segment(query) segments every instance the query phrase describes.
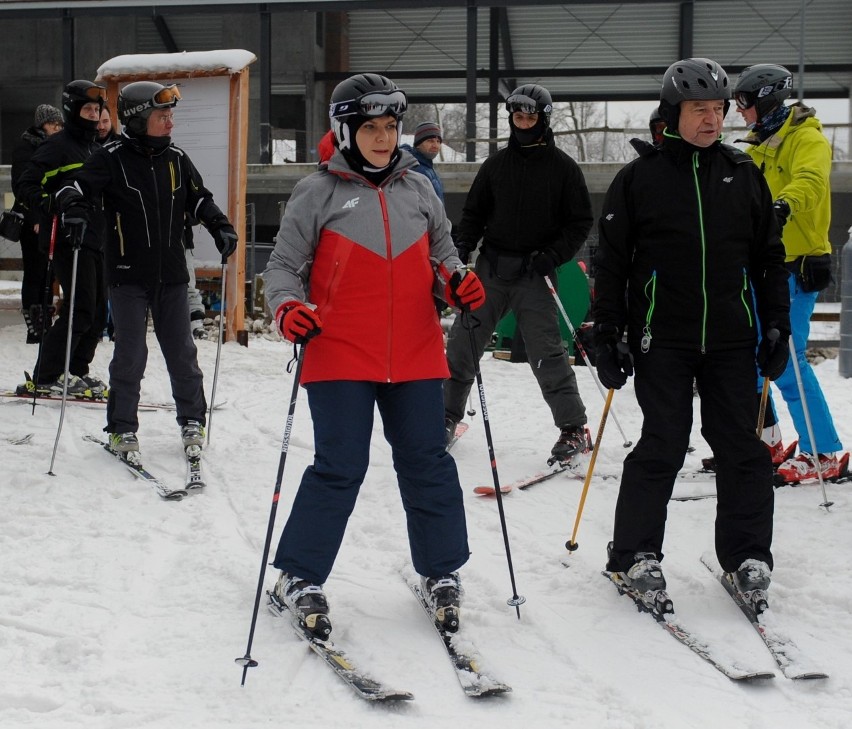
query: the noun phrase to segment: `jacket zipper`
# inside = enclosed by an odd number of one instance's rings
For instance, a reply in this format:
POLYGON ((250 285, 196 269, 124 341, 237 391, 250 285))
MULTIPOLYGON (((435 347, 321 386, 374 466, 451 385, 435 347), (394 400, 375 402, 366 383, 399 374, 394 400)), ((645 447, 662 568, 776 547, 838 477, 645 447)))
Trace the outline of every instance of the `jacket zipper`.
MULTIPOLYGON (((393 318, 393 294, 392 290, 393 286, 392 273, 392 245, 386 197, 383 189, 379 187, 377 190, 382 213, 386 244, 386 264, 389 284, 388 289, 388 309, 390 322, 393 318)), ((391 363, 392 349, 392 326, 388 326, 387 331, 387 359, 388 363, 387 382, 391 382, 392 362, 391 363)))
POLYGON ((123 232, 121 224, 121 214, 116 211, 116 227, 119 240, 119 244, 120 256, 123 257, 125 256, 125 249, 123 232))
POLYGON ((642 352, 647 353, 650 349, 652 337, 650 326, 654 311, 655 306, 656 280, 657 274, 655 269, 650 279, 645 286, 645 295, 649 302, 649 306, 646 315, 645 325, 643 328, 640 346, 642 352), (647 292, 650 287, 650 294, 647 292))
POLYGON ((699 218, 699 228, 701 243, 701 287, 703 304, 703 308, 701 328, 701 345, 700 350, 702 354, 706 354, 706 330, 708 310, 708 300, 706 286, 706 242, 703 215, 703 211, 701 191, 698 176, 699 163, 698 158, 698 152, 694 152, 692 164, 699 218))

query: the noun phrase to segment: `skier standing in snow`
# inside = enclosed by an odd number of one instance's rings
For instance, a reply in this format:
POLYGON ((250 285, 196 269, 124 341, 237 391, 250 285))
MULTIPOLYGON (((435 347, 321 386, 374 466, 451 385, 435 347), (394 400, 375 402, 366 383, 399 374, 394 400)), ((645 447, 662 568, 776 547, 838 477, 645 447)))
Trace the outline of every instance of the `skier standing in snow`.
POLYGON ((23 316, 27 325, 26 343, 38 343, 42 335, 42 329, 50 324, 52 313, 44 298, 47 283, 45 279, 47 272, 47 249, 42 250, 38 243, 38 235, 40 222, 38 214, 17 201, 22 196, 19 190, 19 182, 37 147, 47 138, 63 129, 64 121, 60 110, 48 104, 39 104, 34 115, 34 124, 23 133, 20 142, 12 152, 11 185, 17 200, 13 210, 24 216, 20 239, 23 267, 21 294, 23 316))
POLYGON ((57 192, 56 199, 66 225, 88 225, 94 201, 102 202, 108 220, 107 271, 116 345, 110 368, 110 386, 106 429, 111 447, 133 461, 139 458, 137 407, 147 359, 147 314, 149 307, 170 378, 184 448, 203 445, 207 406, 203 389, 203 377, 197 362, 197 352, 190 329, 187 295, 188 276, 183 242, 185 213, 189 211, 207 227, 224 259, 231 255, 237 248, 237 236, 231 224, 216 204, 186 153, 171 144, 173 110, 181 97, 177 87, 146 81, 130 83, 119 93, 118 112, 125 130, 119 139, 94 153, 66 186, 57 192))
POLYGON ((557 305, 543 278, 547 276, 556 284, 556 268, 574 257, 583 245, 593 223, 591 203, 583 175, 575 161, 556 147, 549 121, 553 106, 550 93, 538 84, 527 84, 515 89, 506 102, 510 127, 510 143, 483 162, 468 193, 460 223, 455 230, 459 255, 465 263, 483 239, 482 251, 475 266, 487 293, 486 302, 477 314, 478 325, 474 330, 476 354, 471 351, 470 336, 462 317, 457 318, 448 336, 447 355, 451 375, 444 385, 446 442, 451 441, 475 376, 475 358, 480 358, 499 320, 512 310, 523 333, 529 362, 560 434, 551 454, 563 462, 586 449, 586 414, 560 333, 557 305))
POLYGON ((428 179, 411 172, 417 161, 397 145, 407 101, 404 92, 383 75, 357 74, 337 85, 330 99, 331 130, 320 144, 320 169, 297 184, 288 203, 264 277, 267 303, 282 334, 291 341, 306 342, 301 382, 306 389, 314 427, 315 459, 305 472, 278 546, 274 566, 282 571, 274 593, 314 633, 324 639, 332 631, 323 587, 335 560, 368 465, 374 408, 378 406, 389 442, 407 520, 411 557, 437 621, 449 627, 457 623, 461 591, 457 571, 469 558, 462 494, 454 461, 444 448, 441 386, 447 371, 433 293, 462 308, 477 308, 484 295, 476 275, 464 269, 451 240, 449 220, 428 179))
MULTIPOLYGON (((807 405, 816 441, 812 444, 807 428, 793 362, 789 362, 784 372, 775 382, 789 408, 798 437, 800 455, 779 464, 777 473, 786 480, 794 482, 817 477, 812 455, 818 454, 823 477, 839 476, 837 453, 843 448, 822 390, 806 356, 811 317, 818 294, 831 283, 831 244, 828 236, 831 214, 830 180, 832 151, 813 109, 800 102, 787 106, 783 103, 790 95, 793 84, 793 74, 781 65, 759 64, 745 69, 738 78, 734 93, 737 110, 751 131, 745 139, 749 146, 746 150, 764 175, 774 200, 773 207, 781 229, 789 277, 790 314, 793 339, 807 405)), ((780 460, 785 452, 773 407, 769 404, 764 439, 780 460)))
MULTIPOLYGON (((68 375, 67 394, 74 397, 103 397, 107 386, 100 379, 90 375, 89 370, 106 321, 106 299, 104 291, 102 221, 99 210, 92 213, 93 224, 86 229, 82 240, 74 240, 72 227, 62 220, 55 238, 53 269, 67 299, 71 293, 74 256, 74 246, 80 246, 77 258, 69 370, 65 374, 65 366, 70 306, 64 306, 52 327, 46 332, 32 378, 17 388, 19 393, 31 391, 53 396, 63 394, 63 378, 68 375)), ((39 244, 43 251, 49 251, 53 219, 57 212, 53 204, 53 195, 100 145, 96 141, 98 120, 105 101, 105 88, 85 80, 74 80, 65 87, 62 94, 62 110, 65 122, 64 128, 48 138, 36 149, 21 176, 18 187, 20 198, 28 209, 37 212, 39 228, 39 244)))
POLYGON ((747 154, 719 142, 722 125, 732 95, 726 72, 713 60, 692 57, 673 64, 664 74, 660 110, 667 126, 662 145, 646 144, 639 157, 621 169, 607 192, 599 224, 600 241, 596 262, 594 315, 597 371, 604 386, 619 389, 636 368, 635 393, 644 417, 640 441, 625 459, 607 568, 641 593, 664 591, 666 582, 660 567, 668 503, 678 471, 682 467, 692 426, 693 378, 697 381, 701 404, 702 433, 716 456, 718 501, 715 531, 716 554, 724 571, 732 574, 738 590, 756 596, 768 587, 772 565, 773 487, 770 455, 755 433, 756 415, 754 396, 758 370, 772 380, 782 373, 788 357, 789 307, 783 251, 767 185, 747 154), (764 338, 755 356, 758 320, 764 332, 775 329, 778 339, 764 338), (627 346, 621 341, 627 327, 627 346))

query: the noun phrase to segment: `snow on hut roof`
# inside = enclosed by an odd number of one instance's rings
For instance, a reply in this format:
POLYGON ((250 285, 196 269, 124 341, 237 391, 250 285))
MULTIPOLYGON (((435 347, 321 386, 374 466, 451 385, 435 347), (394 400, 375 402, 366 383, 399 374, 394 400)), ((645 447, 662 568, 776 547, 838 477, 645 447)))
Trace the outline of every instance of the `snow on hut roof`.
POLYGON ((112 77, 140 75, 151 76, 162 74, 170 74, 181 73, 207 75, 213 72, 237 73, 256 60, 256 56, 250 51, 239 49, 226 49, 209 51, 154 54, 132 54, 117 56, 105 62, 98 69, 96 77, 100 80, 112 77))

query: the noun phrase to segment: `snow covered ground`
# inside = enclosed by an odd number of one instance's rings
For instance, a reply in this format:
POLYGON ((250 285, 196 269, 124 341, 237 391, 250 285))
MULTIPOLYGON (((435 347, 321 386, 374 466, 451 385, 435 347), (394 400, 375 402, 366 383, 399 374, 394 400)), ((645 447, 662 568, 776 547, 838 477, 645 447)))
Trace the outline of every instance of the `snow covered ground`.
MULTIPOLYGON (((224 345, 216 400, 226 401, 213 417, 210 445, 205 452, 209 488, 178 503, 165 502, 82 436, 102 432, 104 410, 76 404, 67 409, 52 476, 47 474, 59 417, 59 405, 0 401, 0 576, 0 726, 12 729, 197 729, 285 726, 372 729, 420 727, 579 727, 677 729, 715 727, 847 729, 852 723, 852 578, 849 555, 852 484, 826 486, 834 505, 826 512, 818 485, 776 490, 775 570, 770 596, 776 618, 789 625, 801 649, 832 677, 828 681, 795 683, 782 677, 756 685, 734 684, 677 643, 601 577, 618 484, 625 447, 610 417, 572 555, 564 549, 576 516, 583 480, 566 475, 503 498, 518 592, 527 598, 518 618, 505 602, 512 594, 495 499, 477 498, 471 489, 492 482, 481 414, 469 418, 471 428, 454 450, 464 488, 472 554, 462 573, 466 595, 462 629, 481 651, 483 667, 514 687, 512 694, 477 701, 463 696, 435 633, 398 574, 408 563, 404 521, 387 446, 377 418, 371 467, 327 590, 337 637, 376 678, 415 693, 416 702, 374 706, 358 699, 287 627, 261 607, 251 654, 259 663, 240 687, 241 670, 233 660, 244 655, 293 378, 284 370, 293 347, 259 338, 246 347, 224 345), (24 446, 9 442, 33 432, 24 446)), ((712 549, 713 500, 671 503, 664 569, 681 620, 742 665, 774 671, 769 652, 698 558, 712 549)), ((481 366, 502 483, 540 470, 557 434, 527 366, 497 360, 486 354, 481 366)), ((140 412, 140 438, 146 466, 169 482, 181 484, 183 464, 173 412, 140 412)), ((276 543, 303 470, 312 458, 311 422, 304 394, 299 395, 272 545, 276 543)), ((32 367, 37 348, 24 344, 24 328, 17 313, 0 314, 0 366, 7 389, 32 367)), ((817 366, 844 443, 852 445, 852 385, 838 376, 836 359, 817 366)), ((142 388, 145 401, 169 400, 169 385, 156 341, 150 336, 150 359, 142 388)), ((630 384, 614 397, 615 415, 630 440, 639 437, 640 417, 630 384)), ((594 432, 604 403, 585 367, 576 370, 594 432)), ((217 345, 200 342, 200 360, 210 392, 217 345)), ((113 346, 105 341, 99 348, 92 372, 105 378, 113 346)), ((687 467, 696 468, 708 451, 696 428, 687 467)), ((712 483, 679 483, 676 493, 707 492, 712 483)), ((794 433, 782 405, 782 424, 788 440, 794 433)), ((271 588, 276 574, 269 568, 264 585, 271 588)))

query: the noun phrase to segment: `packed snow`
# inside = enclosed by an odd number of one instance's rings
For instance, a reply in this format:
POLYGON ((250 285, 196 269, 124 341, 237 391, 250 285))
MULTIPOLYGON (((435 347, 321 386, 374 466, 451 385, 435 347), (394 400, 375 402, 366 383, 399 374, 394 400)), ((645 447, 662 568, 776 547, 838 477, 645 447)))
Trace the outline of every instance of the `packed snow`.
MULTIPOLYGON (((453 450, 463 485, 472 554, 461 573, 465 591, 462 635, 477 646, 483 668, 513 687, 513 693, 484 699, 465 698, 436 634, 399 574, 409 565, 404 517, 380 420, 376 418, 370 468, 334 571, 326 585, 337 639, 373 677, 415 694, 414 702, 377 705, 360 700, 261 600, 246 684, 234 659, 245 655, 293 379, 287 368, 293 346, 257 336, 245 347, 226 342, 222 349, 215 410, 205 460, 208 488, 179 502, 166 502, 83 435, 102 433, 104 406, 71 404, 66 409, 52 474, 48 474, 60 413, 59 406, 2 398, 0 423, 2 579, 0 583, 0 662, 6 668, 0 692, 0 726, 18 729, 198 729, 285 726, 369 729, 420 727, 582 727, 672 729, 716 727, 847 729, 852 723, 852 583, 848 557, 852 484, 825 486, 833 505, 826 511, 818 484, 777 489, 772 611, 815 665, 831 675, 826 681, 794 682, 783 677, 754 630, 699 560, 713 549, 714 499, 671 503, 663 567, 681 621, 740 666, 776 672, 774 680, 749 685, 730 681, 661 630, 601 576, 626 440, 637 441, 641 422, 631 383, 615 395, 577 534, 578 551, 567 553, 585 476, 563 475, 503 498, 517 591, 526 598, 518 616, 506 601, 513 596, 496 499, 475 496, 473 487, 492 482, 480 403, 475 401, 469 429, 453 450), (29 443, 12 444, 32 432, 29 443)), ((485 353, 482 373, 500 480, 504 484, 541 469, 557 434, 528 366, 501 361, 485 353)), ((184 465, 173 411, 141 411, 139 435, 145 466, 174 486, 182 485, 184 465)), ((304 469, 312 460, 312 429, 304 392, 298 396, 272 543, 274 549, 304 469)), ((17 312, 0 313, 0 357, 6 390, 15 386, 33 365, 37 347, 24 344, 24 326, 17 312)), ((831 358, 815 366, 845 445, 852 444, 852 389, 831 358)), ((154 334, 141 398, 148 402, 170 401, 170 387, 154 334)), ((575 368, 593 433, 597 433, 604 402, 586 367, 575 368)), ((208 397, 213 382, 216 342, 198 343, 208 397)), ((709 452, 696 424, 686 468, 695 469, 709 452)), ((105 340, 97 350, 92 372, 106 379, 113 345, 105 340)), ((712 492, 712 482, 678 483, 675 494, 712 492)), ((779 408, 786 441, 794 435, 784 404, 779 408)), ((270 590, 277 575, 269 566, 262 582, 270 590)))

